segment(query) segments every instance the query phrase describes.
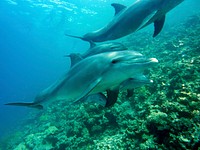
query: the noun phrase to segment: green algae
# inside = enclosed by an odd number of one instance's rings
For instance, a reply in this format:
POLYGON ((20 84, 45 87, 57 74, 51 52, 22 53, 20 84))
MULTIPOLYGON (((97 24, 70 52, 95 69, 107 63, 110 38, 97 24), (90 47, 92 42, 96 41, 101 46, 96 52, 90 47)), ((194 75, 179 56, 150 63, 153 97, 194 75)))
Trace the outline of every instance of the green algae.
POLYGON ((73 106, 68 104, 63 101, 53 103, 43 112, 31 114, 31 117, 38 115, 33 122, 26 124, 21 130, 26 132, 18 132, 17 136, 13 136, 14 142, 7 142, 7 149, 23 150, 42 149, 48 150, 81 149, 105 149, 103 150, 128 149, 142 150, 151 149, 198 149, 200 142, 200 67, 200 14, 189 18, 188 20, 164 32, 155 39, 151 39, 151 33, 147 33, 139 32, 127 37, 123 42, 131 49, 138 51, 147 56, 155 57, 160 61, 157 67, 145 71, 145 74, 155 82, 151 85, 135 89, 132 97, 127 99, 125 91, 123 91, 119 94, 119 98, 116 104, 111 108, 104 108, 95 104, 82 104, 73 106))

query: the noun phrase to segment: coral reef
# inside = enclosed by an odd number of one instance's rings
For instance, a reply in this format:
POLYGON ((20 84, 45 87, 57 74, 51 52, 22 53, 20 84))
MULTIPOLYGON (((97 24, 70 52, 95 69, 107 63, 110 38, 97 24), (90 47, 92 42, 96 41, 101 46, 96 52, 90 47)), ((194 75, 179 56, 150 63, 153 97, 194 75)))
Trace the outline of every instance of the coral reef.
POLYGON ((104 108, 95 104, 90 104, 70 105, 63 101, 53 103, 43 111, 37 112, 33 112, 27 120, 28 124, 24 123, 24 127, 21 127, 21 133, 11 136, 12 142, 7 142, 7 149, 24 150, 40 150, 89 149, 101 149, 105 150, 126 149, 144 150, 149 149, 160 149, 164 150, 171 149, 198 149, 200 146, 200 31, 200 14, 190 18, 186 21, 169 29, 155 39, 151 39, 151 33, 147 33, 139 32, 127 37, 123 42, 131 49, 139 51, 145 55, 158 58, 160 63, 157 67, 145 71, 145 74, 154 81, 153 85, 138 88, 134 90, 134 95, 127 100, 125 90, 120 93, 117 103, 111 108, 104 108))

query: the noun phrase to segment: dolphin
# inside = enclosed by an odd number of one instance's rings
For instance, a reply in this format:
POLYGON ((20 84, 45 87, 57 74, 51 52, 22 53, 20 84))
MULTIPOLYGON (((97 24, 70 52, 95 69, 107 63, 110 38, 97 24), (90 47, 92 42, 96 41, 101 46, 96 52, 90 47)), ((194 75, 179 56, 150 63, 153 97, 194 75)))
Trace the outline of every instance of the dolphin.
POLYGON ((98 44, 98 45, 93 42, 90 42, 90 47, 86 52, 82 54, 82 58, 85 58, 93 55, 102 53, 107 52, 118 51, 127 50, 128 48, 124 45, 122 43, 116 42, 111 42, 98 44))
POLYGON ((130 78, 130 77, 137 76, 142 73, 145 69, 150 67, 158 63, 158 60, 155 58, 146 58, 140 53, 133 51, 126 50, 128 51, 123 51, 109 52, 97 54, 86 58, 80 61, 70 68, 68 72, 64 76, 58 80, 53 84, 36 96, 33 102, 27 103, 23 102, 8 103, 4 105, 24 106, 42 109, 44 104, 51 102, 49 101, 64 100, 70 103, 74 103, 80 101, 86 97, 95 94, 103 92, 107 90, 114 91, 118 91, 116 90, 122 82, 130 78))
POLYGON ((83 37, 75 36, 67 34, 65 35, 72 37, 79 38, 86 41, 101 42, 110 40, 114 40, 123 37, 143 28, 152 23, 154 23, 154 32, 153 37, 155 37, 159 34, 163 27, 165 20, 166 13, 184 1, 185 0, 138 0, 131 5, 132 6, 127 7, 123 5, 116 3, 111 4, 111 6, 113 6, 115 10, 115 15, 113 18, 110 23, 109 23, 105 26, 95 31, 87 33, 88 34, 83 35, 83 37))
POLYGON ((86 52, 82 54, 78 53, 72 53, 68 55, 65 55, 65 57, 70 57, 71 61, 71 66, 72 66, 81 60, 85 58, 93 55, 102 53, 107 52, 118 51, 127 50, 128 48, 121 43, 117 42, 113 42, 105 43, 98 44, 98 45, 93 42, 90 41, 90 47, 86 52))

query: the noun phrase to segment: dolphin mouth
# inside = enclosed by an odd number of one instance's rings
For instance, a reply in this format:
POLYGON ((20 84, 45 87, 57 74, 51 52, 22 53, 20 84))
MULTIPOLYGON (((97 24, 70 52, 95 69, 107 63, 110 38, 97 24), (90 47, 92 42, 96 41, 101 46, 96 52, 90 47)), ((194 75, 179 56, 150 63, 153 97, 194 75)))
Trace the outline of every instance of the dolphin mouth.
MULTIPOLYGON (((131 62, 131 61, 128 63, 141 64, 149 64, 149 63, 153 64, 154 63, 158 63, 159 61, 155 58, 150 58, 148 59, 144 58, 140 58, 142 59, 134 60, 131 62)), ((128 61, 127 60, 127 62, 128 62, 128 61)))

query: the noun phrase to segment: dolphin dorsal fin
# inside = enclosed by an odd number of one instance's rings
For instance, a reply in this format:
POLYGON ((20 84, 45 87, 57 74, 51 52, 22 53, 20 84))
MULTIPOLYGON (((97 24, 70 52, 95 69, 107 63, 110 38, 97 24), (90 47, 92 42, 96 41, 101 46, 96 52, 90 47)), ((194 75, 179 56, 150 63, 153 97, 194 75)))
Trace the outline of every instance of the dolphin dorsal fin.
POLYGON ((79 53, 72 53, 68 55, 65 55, 65 57, 70 57, 71 63, 71 67, 72 67, 77 63, 83 59, 79 53))
POLYGON ((89 41, 90 45, 90 49, 96 46, 96 45, 93 41, 89 41))
POLYGON ((111 6, 113 6, 115 10, 115 16, 124 9, 127 7, 121 4, 116 3, 112 3, 111 6))

